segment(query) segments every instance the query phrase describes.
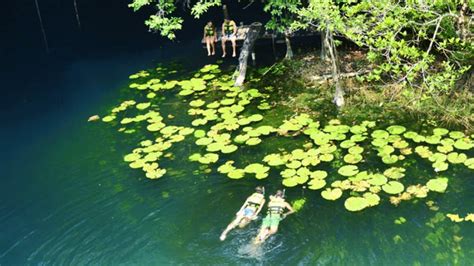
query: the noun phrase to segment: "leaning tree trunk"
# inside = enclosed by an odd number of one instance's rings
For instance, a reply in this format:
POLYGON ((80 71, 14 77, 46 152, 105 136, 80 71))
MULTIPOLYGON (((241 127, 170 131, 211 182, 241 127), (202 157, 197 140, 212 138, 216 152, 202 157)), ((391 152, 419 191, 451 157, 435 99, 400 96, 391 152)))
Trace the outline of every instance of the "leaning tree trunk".
POLYGON ((259 37, 262 26, 262 24, 258 22, 255 22, 251 24, 246 36, 239 58, 239 65, 236 71, 236 77, 234 85, 237 86, 241 86, 245 80, 246 73, 247 67, 248 55, 252 52, 255 41, 259 37))
POLYGON ((81 24, 79 14, 76 0, 73 0, 74 7, 75 13, 76 18, 79 29, 81 29, 81 24))
POLYGON ((288 33, 286 31, 285 33, 285 41, 287 50, 286 51, 285 59, 292 59, 293 57, 293 52, 292 50, 290 38, 288 33))
POLYGON ((331 67, 333 79, 335 86, 335 92, 333 101, 336 105, 339 108, 343 106, 344 104, 344 91, 340 83, 340 75, 337 63, 337 52, 332 32, 328 28, 326 31, 325 38, 325 42, 330 59, 331 63, 331 67))

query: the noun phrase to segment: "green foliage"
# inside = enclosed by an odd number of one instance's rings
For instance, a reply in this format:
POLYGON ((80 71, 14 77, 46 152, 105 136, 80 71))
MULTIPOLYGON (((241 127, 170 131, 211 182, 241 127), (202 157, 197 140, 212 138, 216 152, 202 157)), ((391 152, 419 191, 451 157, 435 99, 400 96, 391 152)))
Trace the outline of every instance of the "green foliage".
POLYGON ((266 28, 281 33, 285 33, 289 31, 291 25, 294 21, 297 16, 297 12, 299 11, 302 4, 300 0, 271 0, 267 1, 264 7, 264 11, 271 15, 271 19, 266 23, 266 28))

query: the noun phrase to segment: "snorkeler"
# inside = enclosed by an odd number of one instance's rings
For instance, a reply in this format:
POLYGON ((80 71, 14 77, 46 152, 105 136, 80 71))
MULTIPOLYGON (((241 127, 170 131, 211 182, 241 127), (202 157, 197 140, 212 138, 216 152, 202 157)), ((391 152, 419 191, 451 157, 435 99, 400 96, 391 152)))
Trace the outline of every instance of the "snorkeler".
POLYGON ((226 57, 226 42, 230 40, 232 43, 233 52, 232 56, 235 57, 236 55, 236 43, 237 31, 237 27, 236 23, 232 20, 226 18, 223 23, 222 26, 222 39, 221 37, 222 43, 222 47, 223 53, 222 57, 226 57))
POLYGON ((208 55, 208 56, 216 54, 215 53, 215 43, 217 40, 217 33, 215 27, 211 21, 209 21, 204 28, 204 37, 206 44, 208 55))
POLYGON ((261 228, 259 233, 255 239, 255 244, 259 244, 264 242, 267 238, 276 233, 278 229, 279 222, 283 219, 288 215, 294 212, 294 210, 289 203, 286 202, 284 198, 284 191, 278 190, 274 196, 270 196, 270 200, 267 206, 268 209, 267 216, 263 219, 261 228), (288 209, 288 212, 284 213, 284 209, 288 209))
POLYGON ((265 202, 264 191, 264 187, 256 187, 255 189, 256 191, 252 195, 248 197, 240 209, 236 214, 236 218, 230 223, 220 236, 220 240, 222 241, 226 239, 227 233, 233 229, 237 226, 242 228, 249 224, 251 221, 256 219, 263 206, 265 202))

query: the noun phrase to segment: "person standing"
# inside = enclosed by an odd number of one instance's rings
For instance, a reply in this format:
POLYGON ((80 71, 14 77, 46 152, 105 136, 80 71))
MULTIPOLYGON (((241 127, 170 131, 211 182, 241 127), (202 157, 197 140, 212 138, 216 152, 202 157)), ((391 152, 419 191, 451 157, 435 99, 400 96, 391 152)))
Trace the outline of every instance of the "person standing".
POLYGON ((237 31, 237 27, 236 23, 232 20, 226 18, 223 23, 222 26, 222 36, 221 40, 222 42, 222 47, 223 53, 222 57, 226 57, 226 43, 227 41, 231 41, 233 50, 233 52, 232 56, 235 57, 236 55, 236 43, 237 31))
POLYGON ((217 40, 217 34, 216 29, 212 22, 213 21, 209 21, 204 28, 204 41, 205 39, 208 55, 209 56, 214 55, 215 53, 215 43, 217 40))

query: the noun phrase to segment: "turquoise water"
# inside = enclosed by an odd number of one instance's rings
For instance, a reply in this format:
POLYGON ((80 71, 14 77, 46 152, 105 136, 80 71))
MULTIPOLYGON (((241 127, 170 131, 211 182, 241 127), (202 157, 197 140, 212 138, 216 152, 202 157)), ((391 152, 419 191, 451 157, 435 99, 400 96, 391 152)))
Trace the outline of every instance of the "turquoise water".
MULTIPOLYGON (((208 174, 198 171, 199 164, 188 162, 187 157, 196 149, 191 138, 172 147, 174 158, 163 163, 168 172, 161 180, 147 180, 141 171, 130 169, 122 159, 141 139, 140 135, 123 135, 104 123, 86 123, 88 115, 104 112, 132 95, 127 88, 129 74, 153 65, 149 57, 157 56, 152 53, 145 56, 133 57, 136 61, 132 65, 127 57, 103 62, 83 62, 72 65, 59 79, 58 86, 68 88, 82 88, 82 91, 68 92, 63 103, 47 107, 35 106, 20 121, 10 120, 6 130, 2 132, 2 175, 0 213, 0 264, 10 265, 29 264, 184 264, 302 264, 335 265, 474 265, 474 224, 465 222, 456 224, 446 219, 437 219, 447 213, 465 214, 474 211, 472 205, 474 194, 473 172, 462 166, 452 167, 448 172, 450 181, 447 193, 428 196, 440 207, 439 211, 430 211, 423 201, 402 202, 398 207, 389 204, 385 197, 381 205, 356 213, 345 211, 342 199, 331 203, 321 198, 319 192, 307 190, 300 187, 287 189, 287 199, 307 198, 303 210, 283 220, 277 235, 260 247, 251 246, 250 241, 257 233, 259 221, 251 224, 247 229, 232 231, 224 243, 217 240, 220 234, 255 185, 265 185, 269 193, 281 187, 278 171, 272 170, 270 178, 260 181, 250 178, 231 180, 215 171, 208 174), (408 222, 398 225, 393 222, 400 217, 405 217, 408 222)), ((245 162, 261 161, 261 155, 271 149, 271 145, 265 145, 239 150, 235 156, 245 162)), ((164 114, 182 109, 181 99, 167 96, 161 109, 164 114)), ((406 174, 411 178, 431 173, 431 165, 420 160, 419 164, 406 174)), ((177 116, 172 123, 184 123, 189 120, 177 116)), ((288 141, 280 145, 292 145, 288 141)))

